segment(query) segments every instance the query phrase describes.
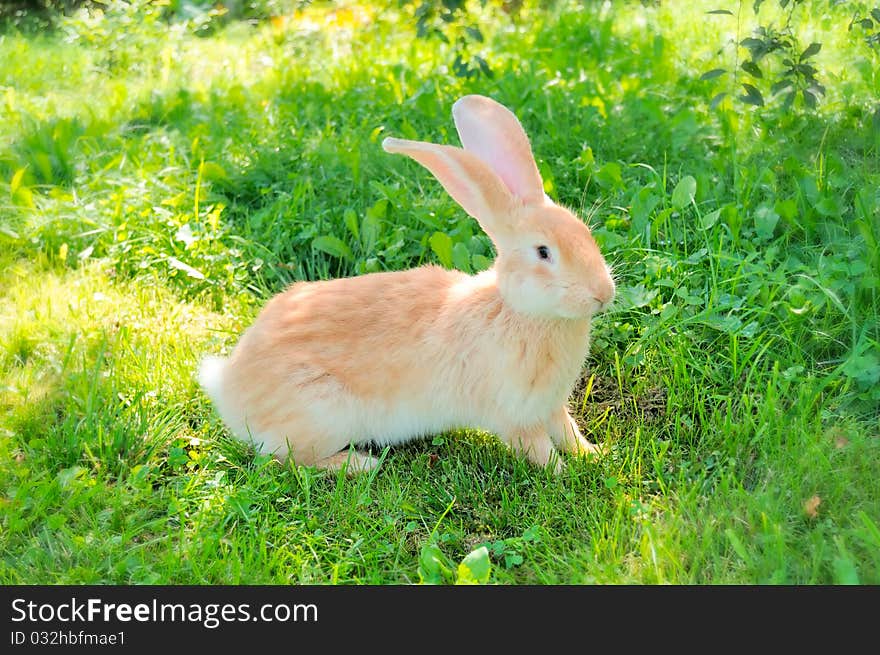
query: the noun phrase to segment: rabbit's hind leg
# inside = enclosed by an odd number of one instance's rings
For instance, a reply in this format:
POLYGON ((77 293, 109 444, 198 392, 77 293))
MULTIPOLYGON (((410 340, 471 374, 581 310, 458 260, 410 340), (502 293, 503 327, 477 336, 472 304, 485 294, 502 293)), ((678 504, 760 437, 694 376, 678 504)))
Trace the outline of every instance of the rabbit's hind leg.
POLYGON ((318 468, 333 471, 338 471, 347 465, 346 472, 349 475, 355 475, 369 471, 375 468, 379 465, 379 460, 365 453, 355 450, 346 449, 324 458, 316 461, 314 465, 318 468))
POLYGON ((506 430, 499 433, 499 437, 510 446, 512 450, 532 463, 540 467, 551 465, 556 473, 562 472, 564 466, 544 426, 539 424, 532 426, 522 426, 506 430))
POLYGON ((601 448, 587 440, 581 433, 575 420, 571 415, 567 407, 563 406, 555 412, 547 427, 549 435, 558 449, 569 454, 585 456, 595 456, 603 454, 601 448))

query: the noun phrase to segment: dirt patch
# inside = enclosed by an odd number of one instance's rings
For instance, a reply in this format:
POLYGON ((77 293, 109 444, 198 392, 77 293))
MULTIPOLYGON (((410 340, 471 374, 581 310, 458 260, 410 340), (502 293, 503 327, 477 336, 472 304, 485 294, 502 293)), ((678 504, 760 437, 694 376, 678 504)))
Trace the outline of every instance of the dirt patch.
POLYGON ((569 402, 573 414, 581 423, 609 413, 619 419, 632 419, 652 423, 660 420, 666 415, 667 397, 666 389, 662 387, 649 387, 636 393, 631 389, 621 388, 615 378, 595 375, 585 372, 576 383, 569 402))
POLYGON ((463 547, 465 552, 468 553, 474 550, 481 545, 490 543, 496 540, 498 536, 485 532, 480 533, 470 533, 463 539, 463 547))

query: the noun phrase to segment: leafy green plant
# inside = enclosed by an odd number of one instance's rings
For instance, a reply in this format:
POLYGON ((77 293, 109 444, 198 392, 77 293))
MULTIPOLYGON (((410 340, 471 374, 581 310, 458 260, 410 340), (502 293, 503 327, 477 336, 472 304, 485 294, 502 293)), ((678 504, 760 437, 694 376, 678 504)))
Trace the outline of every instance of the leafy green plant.
MULTIPOLYGON (((485 40, 485 36, 476 18, 469 9, 469 0, 400 0, 401 7, 412 5, 412 16, 415 21, 417 37, 423 39, 437 39, 452 46, 453 59, 450 66, 457 77, 469 79, 481 77, 492 78, 493 72, 487 60, 480 53, 480 48, 485 40)), ((479 0, 480 7, 485 9, 491 0, 479 0)))
POLYGON ((428 543, 423 546, 420 553, 418 570, 420 581, 424 584, 485 584, 490 581, 491 573, 491 563, 487 548, 482 546, 468 553, 456 567, 436 544, 428 543))
POLYGON ((850 31, 857 30, 862 36, 866 44, 874 48, 880 46, 880 7, 869 8, 869 7, 862 6, 855 8, 848 29, 850 31))
POLYGON ((491 556, 495 560, 508 569, 522 565, 524 562, 524 551, 530 545, 540 541, 542 530, 537 526, 533 526, 525 531, 521 537, 515 537, 488 542, 483 546, 491 556))
MULTIPOLYGON (((798 98, 806 109, 815 109, 821 96, 825 96, 826 88, 820 81, 820 71, 814 59, 822 49, 822 42, 814 42, 804 45, 799 38, 796 24, 804 4, 804 0, 778 0, 778 11, 768 23, 763 23, 753 27, 751 35, 741 39, 738 33, 734 45, 733 70, 723 67, 714 68, 702 74, 701 80, 729 79, 726 90, 717 91, 710 101, 710 107, 715 108, 726 96, 735 94, 734 87, 740 91, 736 99, 745 104, 761 107, 771 101, 785 111, 792 107, 798 98), (749 56, 741 58, 742 49, 749 56)), ((856 26, 867 32, 863 40, 871 46, 876 45, 875 20, 880 27, 880 9, 874 8, 863 15, 864 8, 857 8, 846 30, 852 34, 856 26)), ((707 12, 720 18, 737 19, 737 30, 744 3, 740 2, 736 12, 729 9, 717 9, 707 12)), ((765 0, 754 0, 751 8, 757 17, 765 0)))

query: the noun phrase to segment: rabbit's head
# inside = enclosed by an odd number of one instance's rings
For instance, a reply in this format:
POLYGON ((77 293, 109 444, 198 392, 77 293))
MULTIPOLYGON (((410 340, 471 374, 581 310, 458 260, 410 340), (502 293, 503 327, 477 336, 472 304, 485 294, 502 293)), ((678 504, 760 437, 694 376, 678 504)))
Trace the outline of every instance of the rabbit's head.
POLYGON ((451 196, 478 221, 495 245, 498 255, 494 266, 500 291, 506 303, 521 313, 546 318, 587 318, 607 307, 614 295, 615 287, 610 271, 588 227, 570 211, 555 204, 546 196, 527 136, 516 117, 505 107, 486 97, 471 95, 457 100, 452 114, 464 148, 390 138, 383 140, 385 151, 408 155, 430 170, 451 196))

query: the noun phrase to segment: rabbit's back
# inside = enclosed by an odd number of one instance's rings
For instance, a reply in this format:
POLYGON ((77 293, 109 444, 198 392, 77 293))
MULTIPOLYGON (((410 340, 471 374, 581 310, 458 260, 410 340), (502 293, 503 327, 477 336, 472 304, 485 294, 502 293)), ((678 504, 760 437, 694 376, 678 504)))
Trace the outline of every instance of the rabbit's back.
POLYGON ((236 370, 236 377, 266 380, 268 384, 304 383, 309 380, 299 378, 297 372, 305 368, 316 369, 335 379, 347 389, 361 396, 369 397, 393 391, 397 382, 406 383, 407 373, 424 355, 415 346, 422 344, 444 310, 449 288, 464 275, 433 266, 404 271, 297 284, 272 299, 232 353, 228 364, 236 370))

